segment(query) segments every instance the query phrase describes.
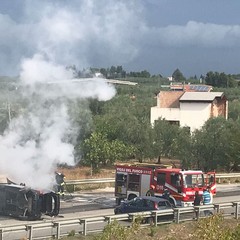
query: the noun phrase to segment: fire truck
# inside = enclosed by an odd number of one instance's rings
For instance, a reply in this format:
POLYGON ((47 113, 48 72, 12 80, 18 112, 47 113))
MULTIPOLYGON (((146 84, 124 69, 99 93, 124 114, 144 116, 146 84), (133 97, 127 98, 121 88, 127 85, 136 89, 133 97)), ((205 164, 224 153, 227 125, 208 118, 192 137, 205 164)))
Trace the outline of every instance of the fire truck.
POLYGON ((116 165, 115 188, 115 195, 117 204, 124 200, 129 200, 139 196, 152 196, 163 197, 164 191, 168 190, 170 194, 170 201, 172 205, 184 207, 189 206, 193 206, 194 197, 197 190, 201 195, 206 187, 207 188, 208 186, 214 196, 216 193, 216 183, 215 172, 204 173, 200 170, 187 170, 156 164, 143 164, 138 163, 134 164, 116 165))

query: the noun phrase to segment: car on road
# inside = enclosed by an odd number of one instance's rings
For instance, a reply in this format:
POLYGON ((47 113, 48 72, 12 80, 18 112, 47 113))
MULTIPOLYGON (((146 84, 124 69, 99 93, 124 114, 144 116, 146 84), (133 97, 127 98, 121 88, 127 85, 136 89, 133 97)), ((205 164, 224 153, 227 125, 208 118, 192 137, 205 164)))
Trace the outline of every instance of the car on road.
MULTIPOLYGON (((115 207, 114 212, 116 214, 130 213, 139 212, 149 211, 164 210, 173 209, 173 208, 169 201, 166 199, 158 197, 146 196, 142 196, 144 197, 137 197, 131 200, 128 200, 123 202, 122 201, 120 205, 115 207)), ((174 215, 173 211, 172 214, 167 214, 169 215, 159 217, 159 219, 172 220, 173 220, 174 216, 174 215)), ((147 218, 148 222, 153 218, 147 218)))
POLYGON ((59 195, 54 192, 50 190, 45 190, 41 191, 30 188, 23 185, 12 184, 4 183, 0 183, 0 214, 2 215, 14 217, 23 220, 40 220, 43 214, 51 216, 57 216, 59 212, 60 206, 60 200, 59 195))

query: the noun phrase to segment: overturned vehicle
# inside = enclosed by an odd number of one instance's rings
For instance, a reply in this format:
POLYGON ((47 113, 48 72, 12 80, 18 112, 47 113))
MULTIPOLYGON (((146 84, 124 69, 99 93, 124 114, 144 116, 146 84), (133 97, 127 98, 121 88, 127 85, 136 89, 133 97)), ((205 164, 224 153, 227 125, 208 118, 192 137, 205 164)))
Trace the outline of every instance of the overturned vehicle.
POLYGON ((38 220, 42 218, 42 215, 55 216, 59 215, 60 204, 60 200, 59 195, 49 190, 40 191, 29 188, 28 187, 11 183, 0 183, 0 214, 2 215, 11 216, 23 220, 38 220))

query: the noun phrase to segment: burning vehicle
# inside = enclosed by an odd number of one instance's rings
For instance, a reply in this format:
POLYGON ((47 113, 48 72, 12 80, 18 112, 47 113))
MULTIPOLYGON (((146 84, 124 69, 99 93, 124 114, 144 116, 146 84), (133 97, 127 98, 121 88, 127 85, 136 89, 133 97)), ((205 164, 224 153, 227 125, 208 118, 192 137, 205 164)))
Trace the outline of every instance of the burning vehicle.
POLYGON ((39 191, 25 186, 12 183, 0 183, 0 214, 2 215, 14 217, 21 220, 38 220, 42 218, 42 215, 55 216, 59 215, 60 203, 60 199, 59 195, 54 192, 49 190, 39 191))

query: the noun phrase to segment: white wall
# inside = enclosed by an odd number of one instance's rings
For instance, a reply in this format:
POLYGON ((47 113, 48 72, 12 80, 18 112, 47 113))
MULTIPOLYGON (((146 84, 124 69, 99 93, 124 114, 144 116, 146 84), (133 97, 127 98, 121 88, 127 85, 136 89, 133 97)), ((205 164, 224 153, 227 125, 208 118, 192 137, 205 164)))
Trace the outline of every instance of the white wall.
POLYGON ((180 104, 180 108, 166 108, 152 107, 151 110, 151 124, 153 125, 155 120, 157 120, 160 118, 165 119, 169 121, 179 121, 181 127, 190 127, 190 130, 193 131, 197 129, 200 129, 204 124, 210 117, 211 109, 211 103, 200 103, 192 102, 188 103, 184 102, 180 104))
POLYGON ((196 129, 200 129, 204 124, 210 117, 211 109, 211 103, 200 103, 192 102, 188 103, 184 102, 185 103, 180 103, 181 116, 180 117, 180 126, 182 127, 186 126, 190 127, 191 131, 193 131, 196 129))
POLYGON ((169 121, 180 121, 180 109, 178 108, 167 108, 151 107, 151 124, 153 125, 155 120, 158 120, 160 118, 164 118, 169 121))

